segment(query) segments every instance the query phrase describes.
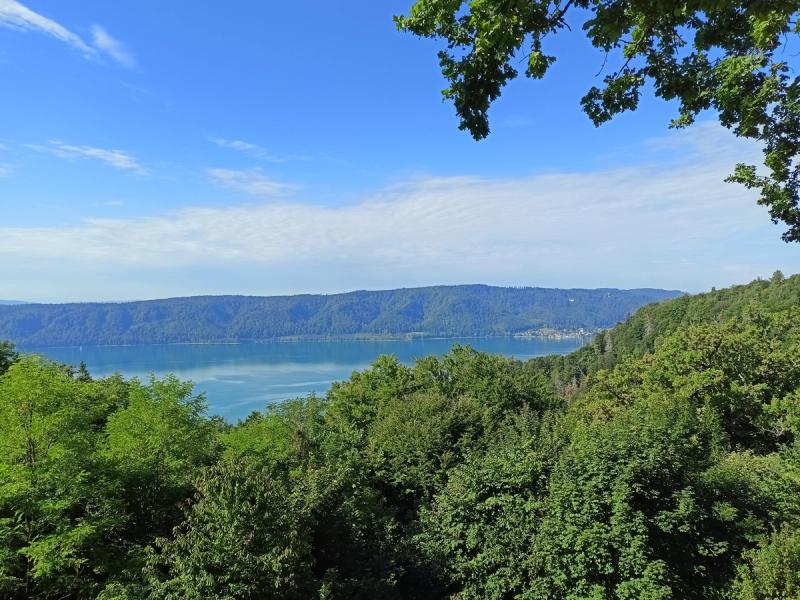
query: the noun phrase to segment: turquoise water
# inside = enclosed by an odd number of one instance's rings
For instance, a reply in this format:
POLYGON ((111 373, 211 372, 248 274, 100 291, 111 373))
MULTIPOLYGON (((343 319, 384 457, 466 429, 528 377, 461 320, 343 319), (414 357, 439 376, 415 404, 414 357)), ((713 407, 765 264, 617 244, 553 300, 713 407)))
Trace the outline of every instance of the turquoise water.
POLYGON ((101 377, 117 372, 127 377, 147 378, 151 372, 157 376, 173 373, 182 379, 194 381, 197 391, 205 393, 212 413, 234 421, 275 401, 306 395, 313 392, 323 395, 332 382, 348 378, 353 371, 364 369, 382 354, 392 354, 406 364, 426 355, 446 353, 454 344, 467 344, 482 351, 510 356, 523 360, 549 354, 567 354, 586 342, 578 339, 560 340, 505 338, 472 338, 468 339, 442 339, 383 341, 330 341, 274 342, 251 344, 168 345, 47 348, 24 348, 62 362, 76 365, 83 361, 94 376, 101 377))

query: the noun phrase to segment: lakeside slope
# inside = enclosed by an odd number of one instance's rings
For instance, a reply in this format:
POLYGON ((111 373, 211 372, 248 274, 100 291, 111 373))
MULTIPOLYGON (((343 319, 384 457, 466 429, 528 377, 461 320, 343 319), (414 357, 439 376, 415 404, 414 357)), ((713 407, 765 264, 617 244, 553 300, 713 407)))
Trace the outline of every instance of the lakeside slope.
POLYGON ((467 336, 511 335, 546 329, 565 331, 594 331, 615 325, 644 305, 682 295, 681 291, 653 289, 584 289, 512 288, 477 285, 457 285, 375 291, 358 291, 340 294, 259 297, 255 296, 202 296, 118 303, 30 304, 0 307, 0 339, 8 339, 20 345, 99 345, 165 343, 240 342, 296 337, 386 336, 392 335, 467 336))

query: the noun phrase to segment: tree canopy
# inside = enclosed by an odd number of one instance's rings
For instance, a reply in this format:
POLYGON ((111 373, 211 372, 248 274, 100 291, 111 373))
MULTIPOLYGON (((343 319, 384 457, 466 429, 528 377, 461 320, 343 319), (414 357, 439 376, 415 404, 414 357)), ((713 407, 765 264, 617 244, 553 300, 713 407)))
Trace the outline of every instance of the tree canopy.
POLYGON ((454 102, 461 126, 479 140, 490 134, 488 111, 507 83, 519 75, 518 64, 525 62, 524 75, 541 80, 558 57, 547 51, 548 38, 563 34, 576 22, 593 45, 605 53, 608 67, 601 86, 590 86, 580 103, 593 123, 598 126, 622 112, 637 109, 643 89, 650 84, 657 97, 678 102, 679 109, 671 127, 689 127, 702 111, 714 110, 721 124, 739 136, 760 141, 764 152, 764 170, 748 164, 738 164, 728 180, 759 190, 759 203, 768 207, 772 220, 787 225, 783 240, 800 242, 800 166, 796 159, 800 146, 800 79, 794 71, 800 4, 790 0, 668 0, 416 0, 407 16, 395 17, 399 28, 417 35, 444 40, 447 48, 438 53, 443 74, 449 83, 443 95, 454 102))
POLYGON ((0 599, 104 600, 187 599, 235 600, 366 599, 471 600, 800 599, 800 314, 797 301, 800 276, 769 280, 645 308, 598 344, 561 361, 517 361, 456 346, 448 354, 405 365, 389 355, 332 387, 324 397, 311 396, 273 405, 233 425, 207 415, 203 397, 173 376, 145 381, 90 377, 89 373, 34 356, 10 354, 0 380, 0 599), (564 386, 561 375, 580 374, 577 384, 564 386))

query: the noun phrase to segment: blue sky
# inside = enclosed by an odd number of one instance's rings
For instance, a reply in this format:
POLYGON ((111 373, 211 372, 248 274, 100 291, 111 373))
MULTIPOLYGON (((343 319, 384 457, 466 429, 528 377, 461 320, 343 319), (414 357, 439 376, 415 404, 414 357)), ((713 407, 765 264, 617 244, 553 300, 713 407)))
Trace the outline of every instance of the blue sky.
POLYGON ((758 159, 758 149, 738 141, 710 121, 683 133, 666 131, 675 107, 647 97, 639 110, 596 130, 580 110, 578 99, 595 80, 604 60, 575 30, 551 46, 561 57, 543 83, 522 80, 510 85, 492 111, 492 136, 479 144, 458 129, 452 106, 441 101, 436 43, 396 32, 391 16, 408 8, 408 2, 240 2, 230 6, 198 2, 0 0, 0 287, 0 297, 43 301, 146 298, 207 293, 273 294, 474 282, 569 287, 668 287, 694 291, 746 281, 779 268, 788 273, 800 272, 800 246, 784 244, 751 193, 721 181, 739 159, 758 159))

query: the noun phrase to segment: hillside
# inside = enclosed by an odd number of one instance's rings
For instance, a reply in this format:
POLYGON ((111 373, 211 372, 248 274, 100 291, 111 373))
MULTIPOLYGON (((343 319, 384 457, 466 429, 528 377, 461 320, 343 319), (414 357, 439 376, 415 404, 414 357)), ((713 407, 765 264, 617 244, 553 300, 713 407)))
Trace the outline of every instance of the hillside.
POLYGON ((14 306, 0 306, 0 339, 9 339, 20 345, 83 345, 254 341, 295 336, 310 337, 415 334, 446 336, 478 336, 515 334, 546 327, 561 330, 594 330, 610 327, 644 305, 680 295, 678 291, 656 290, 507 288, 478 285, 463 285, 376 291, 360 291, 342 294, 263 297, 229 296, 206 296, 122 303, 33 304, 14 306))
POLYGON ((548 372, 555 383, 560 387, 578 384, 588 375, 614 366, 622 359, 629 356, 638 357, 652 351, 660 340, 672 333, 693 325, 719 323, 742 317, 749 313, 773 313, 800 307, 800 274, 785 278, 778 272, 769 280, 759 279, 747 284, 690 296, 686 295, 656 304, 644 306, 624 322, 604 332, 578 351, 566 356, 550 356, 534 359, 531 364, 548 372))

